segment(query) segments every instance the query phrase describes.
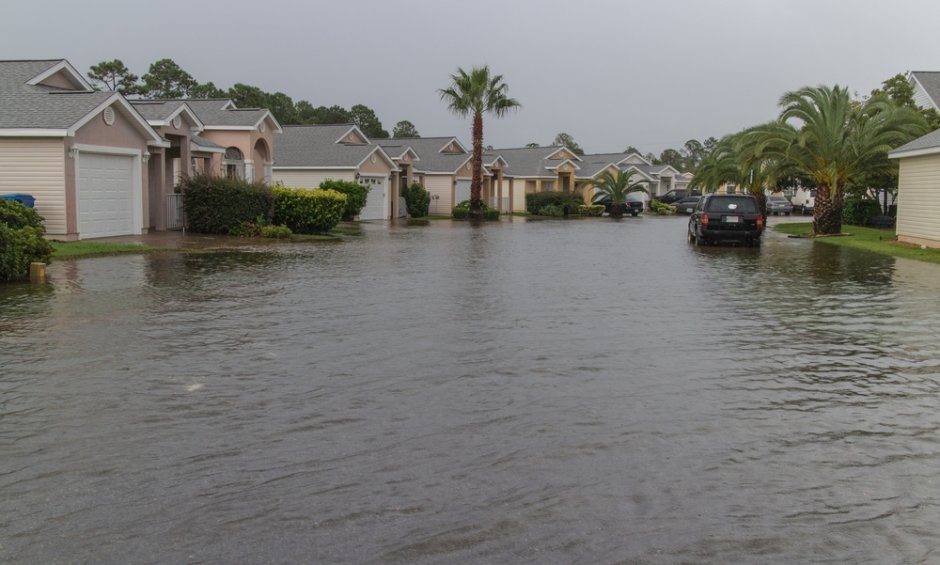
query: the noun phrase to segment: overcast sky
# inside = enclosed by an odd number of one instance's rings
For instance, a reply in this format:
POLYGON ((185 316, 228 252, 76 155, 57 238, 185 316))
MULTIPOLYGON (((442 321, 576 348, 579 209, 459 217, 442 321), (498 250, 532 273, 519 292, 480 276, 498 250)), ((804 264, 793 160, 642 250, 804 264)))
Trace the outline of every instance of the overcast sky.
POLYGON ((450 115, 437 94, 457 68, 485 64, 503 76, 523 109, 502 119, 485 119, 485 142, 499 147, 518 147, 532 141, 547 145, 559 131, 569 132, 587 152, 618 152, 630 145, 656 153, 694 138, 718 137, 775 117, 780 95, 806 85, 839 84, 865 95, 891 75, 909 70, 940 70, 940 0, 772 0, 674 1, 577 0, 573 1, 483 0, 344 0, 303 2, 228 0, 138 2, 94 0, 4 0, 0 57, 8 59, 66 58, 83 73, 96 62, 119 58, 140 76, 154 60, 170 57, 201 82, 211 81, 224 89, 239 81, 323 106, 364 104, 374 109, 388 131, 401 119, 411 120, 423 136, 455 135, 469 139, 470 122, 450 115))

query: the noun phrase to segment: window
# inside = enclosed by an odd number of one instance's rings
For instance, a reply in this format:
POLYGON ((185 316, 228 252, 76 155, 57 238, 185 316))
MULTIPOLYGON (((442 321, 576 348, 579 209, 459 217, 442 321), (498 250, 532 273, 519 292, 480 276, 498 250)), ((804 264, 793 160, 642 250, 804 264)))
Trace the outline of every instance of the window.
POLYGON ((753 198, 746 196, 739 196, 735 197, 713 197, 708 199, 707 208, 707 212, 730 212, 732 211, 742 213, 756 213, 757 209, 753 198))
POLYGON ((225 152, 222 164, 223 172, 226 178, 238 178, 240 179, 244 177, 244 161, 242 152, 237 147, 228 147, 225 152))

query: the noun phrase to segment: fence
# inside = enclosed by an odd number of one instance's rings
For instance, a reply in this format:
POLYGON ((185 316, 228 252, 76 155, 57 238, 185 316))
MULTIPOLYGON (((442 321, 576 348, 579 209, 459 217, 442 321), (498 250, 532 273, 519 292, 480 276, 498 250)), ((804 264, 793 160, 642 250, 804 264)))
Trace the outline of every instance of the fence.
POLYGON ((185 230, 185 216, 182 201, 182 194, 173 193, 167 195, 166 210, 166 230, 173 231, 185 230))

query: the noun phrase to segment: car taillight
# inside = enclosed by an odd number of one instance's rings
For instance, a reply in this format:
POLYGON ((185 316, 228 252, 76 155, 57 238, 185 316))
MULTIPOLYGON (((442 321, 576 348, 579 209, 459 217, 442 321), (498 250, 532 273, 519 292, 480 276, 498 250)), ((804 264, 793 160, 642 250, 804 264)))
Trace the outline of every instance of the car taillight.
POLYGON ((757 228, 761 230, 764 226, 764 218, 762 215, 758 215, 757 218, 757 228))

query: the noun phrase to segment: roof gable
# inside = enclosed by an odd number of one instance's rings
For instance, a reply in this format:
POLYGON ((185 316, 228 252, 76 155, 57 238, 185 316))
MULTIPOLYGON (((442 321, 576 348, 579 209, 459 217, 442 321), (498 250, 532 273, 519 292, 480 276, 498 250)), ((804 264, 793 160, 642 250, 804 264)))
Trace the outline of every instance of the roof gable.
POLYGON ((561 147, 544 158, 550 160, 559 160, 572 159, 580 161, 580 157, 572 151, 566 147, 561 147))
POLYGON ((439 152, 444 153, 468 153, 467 149, 462 145, 456 137, 455 137, 450 140, 441 148, 439 152))
POLYGON ((357 126, 352 125, 334 142, 338 144, 355 145, 366 145, 370 143, 369 139, 366 136, 357 126))
POLYGON ((617 163, 619 165, 625 165, 629 164, 636 165, 652 165, 649 161, 640 155, 636 153, 631 153, 617 163))
POLYGON ((916 71, 911 71, 908 75, 908 80, 914 88, 914 99, 916 104, 924 108, 932 108, 936 110, 940 110, 940 72, 916 71))
POLYGON ((26 84, 30 86, 46 86, 86 92, 90 92, 94 90, 92 86, 68 61, 63 59, 37 75, 31 78, 26 84))

